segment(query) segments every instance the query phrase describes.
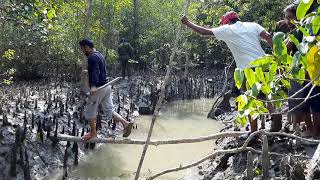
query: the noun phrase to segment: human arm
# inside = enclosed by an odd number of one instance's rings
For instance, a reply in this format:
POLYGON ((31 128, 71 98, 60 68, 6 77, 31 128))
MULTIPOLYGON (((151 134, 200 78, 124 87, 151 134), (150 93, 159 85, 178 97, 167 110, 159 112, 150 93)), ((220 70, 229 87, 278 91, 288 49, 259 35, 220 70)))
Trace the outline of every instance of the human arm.
POLYGON ((99 61, 98 57, 94 55, 92 55, 88 57, 88 71, 89 75, 90 89, 90 94, 93 95, 94 95, 95 89, 96 91, 98 84, 99 86, 99 73, 100 75, 99 61))
POLYGON ((193 23, 189 21, 187 17, 186 16, 182 16, 181 19, 181 23, 185 25, 191 29, 199 34, 204 35, 214 35, 211 29, 200 26, 193 23))
POLYGON ((272 36, 272 35, 265 30, 260 33, 260 37, 268 43, 270 47, 273 47, 272 36))
POLYGON ((134 50, 132 46, 131 45, 130 43, 129 45, 128 49, 129 47, 129 52, 130 58, 133 58, 134 52, 134 50))

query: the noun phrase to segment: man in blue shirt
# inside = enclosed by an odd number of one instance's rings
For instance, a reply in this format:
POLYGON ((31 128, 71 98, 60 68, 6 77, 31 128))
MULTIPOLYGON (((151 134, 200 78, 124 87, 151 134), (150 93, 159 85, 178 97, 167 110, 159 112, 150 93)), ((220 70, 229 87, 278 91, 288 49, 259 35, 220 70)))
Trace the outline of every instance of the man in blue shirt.
POLYGON ((133 124, 128 122, 117 113, 113 111, 112 92, 111 86, 108 86, 102 89, 97 91, 97 88, 102 86, 107 83, 106 76, 107 73, 106 68, 106 61, 103 55, 99 52, 94 49, 94 46, 92 41, 88 39, 84 39, 79 42, 80 47, 83 53, 87 56, 88 62, 88 71, 89 79, 90 93, 89 100, 86 107, 85 106, 84 115, 86 120, 89 120, 89 123, 91 131, 83 136, 83 140, 87 141, 94 137, 97 135, 96 130, 96 118, 98 110, 98 106, 101 105, 105 114, 108 119, 113 119, 117 122, 121 123, 124 129, 123 137, 127 137, 130 135, 133 124))

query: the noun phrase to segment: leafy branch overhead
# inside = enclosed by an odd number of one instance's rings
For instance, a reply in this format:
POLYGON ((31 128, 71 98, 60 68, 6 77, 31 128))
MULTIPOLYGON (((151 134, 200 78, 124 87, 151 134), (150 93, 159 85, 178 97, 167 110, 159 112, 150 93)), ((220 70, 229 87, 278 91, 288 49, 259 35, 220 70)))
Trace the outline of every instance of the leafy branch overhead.
POLYGON ((320 37, 312 34, 317 34, 319 30, 320 11, 319 11, 308 14, 307 13, 313 1, 311 0, 306 3, 302 0, 298 6, 297 15, 299 22, 293 22, 296 26, 304 35, 304 40, 300 43, 291 32, 287 35, 281 32, 276 32, 273 37, 273 50, 272 54, 259 58, 249 64, 251 66, 243 70, 237 68, 234 73, 234 77, 238 90, 242 87, 246 87, 246 92, 235 100, 238 104, 238 111, 239 111, 236 124, 246 125, 249 115, 254 119, 259 117, 262 114, 268 113, 268 109, 266 107, 265 100, 261 99, 261 95, 267 96, 267 101, 271 101, 276 108, 281 109, 284 101, 290 99, 287 94, 287 90, 291 88, 290 81, 294 80, 301 84, 309 77, 313 85, 320 86, 320 55, 319 53, 320 37), (294 43, 298 50, 295 54, 288 54, 285 42, 286 35, 292 43, 294 43))

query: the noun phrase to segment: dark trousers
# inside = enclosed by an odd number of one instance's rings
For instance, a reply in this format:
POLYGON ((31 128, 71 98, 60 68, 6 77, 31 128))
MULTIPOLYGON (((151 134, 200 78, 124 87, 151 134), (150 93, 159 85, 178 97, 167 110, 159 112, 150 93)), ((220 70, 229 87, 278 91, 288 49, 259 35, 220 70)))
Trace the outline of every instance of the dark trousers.
POLYGON ((129 57, 123 56, 125 57, 121 57, 120 55, 120 59, 122 71, 122 76, 124 79, 126 75, 129 76, 130 76, 129 72, 128 63, 129 57), (127 70, 127 75, 126 73, 127 70))

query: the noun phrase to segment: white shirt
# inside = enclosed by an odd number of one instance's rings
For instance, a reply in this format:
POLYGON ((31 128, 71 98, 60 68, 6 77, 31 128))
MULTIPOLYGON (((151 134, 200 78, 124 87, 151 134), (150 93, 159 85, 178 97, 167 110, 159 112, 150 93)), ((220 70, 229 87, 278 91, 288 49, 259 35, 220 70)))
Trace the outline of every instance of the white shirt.
POLYGON ((262 48, 260 42, 260 33, 266 30, 263 27, 256 23, 250 22, 241 22, 239 21, 234 24, 230 25, 224 25, 217 28, 213 28, 212 31, 214 35, 217 39, 225 42, 231 51, 235 60, 236 64, 238 68, 244 69, 249 66, 250 62, 256 59, 265 55, 265 53, 262 48))

